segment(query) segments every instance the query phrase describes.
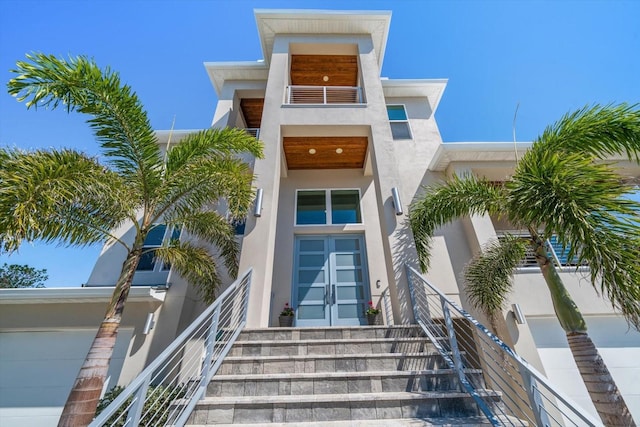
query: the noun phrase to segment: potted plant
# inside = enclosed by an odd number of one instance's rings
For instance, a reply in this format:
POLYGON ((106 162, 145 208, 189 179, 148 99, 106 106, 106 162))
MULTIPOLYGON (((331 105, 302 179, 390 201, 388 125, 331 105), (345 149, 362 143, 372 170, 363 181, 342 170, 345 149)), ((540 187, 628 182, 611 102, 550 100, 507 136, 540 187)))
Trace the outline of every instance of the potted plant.
POLYGON ((375 325, 377 316, 380 312, 380 309, 375 308, 372 301, 369 301, 367 310, 365 312, 367 319, 368 325, 375 325))
POLYGON ((282 327, 291 327, 293 323, 294 315, 294 311, 289 305, 289 303, 285 303, 284 307, 279 317, 279 326, 282 327))

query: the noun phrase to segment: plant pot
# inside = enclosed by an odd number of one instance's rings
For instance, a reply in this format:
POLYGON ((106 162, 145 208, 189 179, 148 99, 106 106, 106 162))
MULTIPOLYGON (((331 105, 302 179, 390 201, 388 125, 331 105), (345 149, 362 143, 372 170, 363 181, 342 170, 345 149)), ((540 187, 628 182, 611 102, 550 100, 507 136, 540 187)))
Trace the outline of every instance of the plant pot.
POLYGON ((291 327, 293 323, 293 320, 294 316, 279 316, 279 326, 282 327, 291 327))
POLYGON ((367 321, 368 325, 375 325, 378 314, 367 314, 367 321))

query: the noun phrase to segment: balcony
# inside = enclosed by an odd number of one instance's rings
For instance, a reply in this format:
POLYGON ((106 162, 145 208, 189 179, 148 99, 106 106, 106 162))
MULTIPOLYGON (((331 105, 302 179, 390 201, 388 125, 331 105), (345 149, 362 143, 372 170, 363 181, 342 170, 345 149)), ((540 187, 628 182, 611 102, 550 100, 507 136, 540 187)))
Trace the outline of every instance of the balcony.
POLYGON ((285 104, 327 105, 332 104, 363 104, 361 87, 343 86, 296 86, 288 86, 285 104))

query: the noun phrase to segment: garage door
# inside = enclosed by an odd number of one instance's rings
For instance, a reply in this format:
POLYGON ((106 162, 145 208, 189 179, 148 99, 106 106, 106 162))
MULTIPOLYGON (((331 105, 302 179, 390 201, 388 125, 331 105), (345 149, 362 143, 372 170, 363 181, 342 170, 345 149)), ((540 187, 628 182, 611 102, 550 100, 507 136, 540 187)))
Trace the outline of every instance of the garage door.
MULTIPOLYGON (((0 426, 56 426, 58 418, 79 369, 83 362, 95 334, 95 330, 80 330, 24 332, 0 332, 0 426)), ((109 372, 110 380, 109 388, 116 384, 132 335, 132 330, 120 330, 109 372)))
MULTIPOLYGON (((640 419, 640 333, 634 329, 630 329, 622 317, 600 316, 586 316, 589 334, 610 371, 628 406, 634 419, 640 419)), ((565 334, 555 318, 535 319, 527 318, 530 327, 542 362, 548 378, 579 405, 596 417, 596 411, 590 399, 568 346, 565 334)))

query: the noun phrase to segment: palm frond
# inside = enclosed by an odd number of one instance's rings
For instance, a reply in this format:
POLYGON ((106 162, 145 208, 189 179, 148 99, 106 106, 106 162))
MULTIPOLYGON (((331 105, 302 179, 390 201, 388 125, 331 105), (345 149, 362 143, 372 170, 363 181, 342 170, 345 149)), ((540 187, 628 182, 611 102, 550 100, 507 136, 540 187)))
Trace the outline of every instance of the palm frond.
POLYGON ((238 263, 240 250, 239 245, 235 238, 234 229, 227 219, 218 213, 213 211, 200 211, 198 212, 185 212, 180 215, 170 218, 165 216, 165 222, 169 224, 182 225, 185 231, 192 236, 209 243, 213 243, 217 248, 219 253, 230 276, 234 279, 238 272, 238 263))
POLYGON ((158 192, 159 193, 154 211, 156 218, 165 215, 171 216, 180 215, 184 212, 197 211, 208 205, 217 204, 220 199, 225 198, 229 210, 234 218, 240 218, 245 215, 253 200, 253 192, 251 186, 253 176, 248 165, 239 159, 230 157, 202 159, 184 168, 167 178, 158 192))
POLYGON ((171 147, 167 153, 166 160, 166 175, 171 176, 179 171, 184 167, 202 159, 223 158, 232 155, 248 154, 261 159, 263 155, 263 144, 255 138, 242 129, 232 128, 225 128, 223 129, 208 129, 199 131, 188 135, 183 138, 180 143, 171 147))
POLYGON ((483 249, 481 253, 474 257, 464 270, 465 287, 471 303, 477 308, 484 312, 491 317, 502 309, 513 284, 513 276, 514 270, 523 258, 526 250, 527 241, 516 236, 506 235, 505 237, 487 244, 483 249))
POLYGON ((638 263, 640 256, 640 204, 630 199, 628 195, 635 191, 634 186, 625 184, 610 164, 595 162, 591 154, 578 152, 570 153, 547 149, 546 144, 538 144, 523 156, 511 181, 507 184, 510 214, 535 228, 540 227, 547 238, 555 233, 561 246, 568 250, 568 258, 590 266, 592 285, 607 297, 615 307, 634 325, 640 326, 640 267, 638 263))
POLYGON ((174 241, 169 245, 155 249, 155 256, 160 260, 166 264, 170 264, 172 269, 174 269, 186 280, 191 284, 195 286, 205 303, 210 303, 214 301, 216 296, 216 291, 222 282, 217 270, 216 261, 206 248, 196 246, 188 242, 178 242, 174 241))
POLYGON ((64 244, 81 246, 103 241, 110 237, 111 230, 131 215, 135 207, 127 203, 127 188, 118 175, 106 169, 95 160, 73 150, 56 150, 25 153, 15 150, 0 150, 0 157, 5 158, 0 165, 0 237, 4 250, 11 251, 17 249, 22 240, 32 241, 40 239, 48 242, 57 241, 64 244))
POLYGON ((28 108, 44 107, 54 109, 62 105, 70 112, 76 111, 93 116, 88 121, 103 149, 108 162, 128 181, 130 186, 136 187, 140 198, 145 199, 159 183, 162 160, 157 142, 146 113, 137 96, 128 85, 122 83, 118 74, 107 68, 101 70, 92 59, 82 56, 66 60, 50 55, 37 53, 27 56, 27 61, 18 61, 17 68, 11 71, 18 75, 8 82, 9 93, 17 98, 20 102, 25 101, 28 108))
POLYGON ((615 154, 622 154, 636 161, 640 161, 640 109, 638 104, 631 105, 624 103, 616 104, 587 106, 574 112, 566 114, 558 121, 545 129, 542 135, 534 142, 534 146, 538 144, 544 144, 547 149, 573 153, 577 152, 594 156, 598 158, 606 158, 615 154))
POLYGON ((425 194, 411 204, 409 218, 421 267, 424 272, 429 266, 429 260, 431 245, 431 240, 437 228, 458 218, 468 215, 488 213, 500 213, 504 203, 503 188, 496 187, 489 182, 472 176, 461 178, 455 176, 452 180, 439 187, 425 187, 425 194))

